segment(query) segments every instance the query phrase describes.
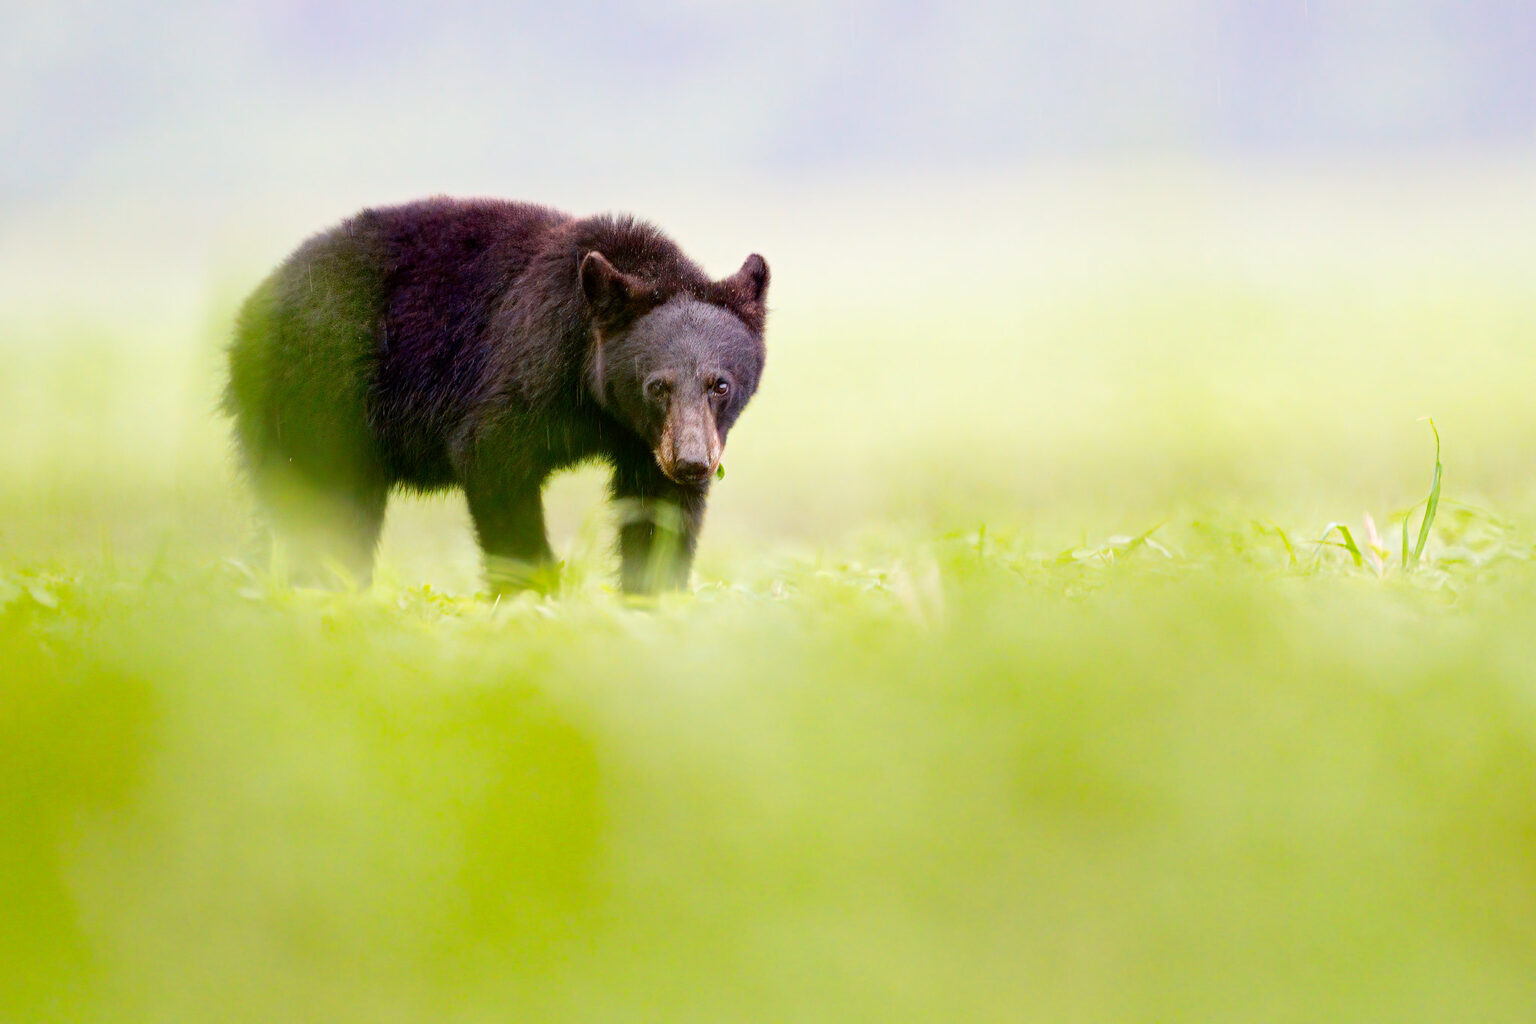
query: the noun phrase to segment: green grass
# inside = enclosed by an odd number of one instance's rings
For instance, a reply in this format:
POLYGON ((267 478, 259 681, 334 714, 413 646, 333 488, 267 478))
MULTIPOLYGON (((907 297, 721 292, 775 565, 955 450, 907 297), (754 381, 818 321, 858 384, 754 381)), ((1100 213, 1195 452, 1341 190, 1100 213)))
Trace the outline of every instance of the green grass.
MULTIPOLYGON (((276 586, 266 569, 214 409, 219 329, 165 337, 149 323, 11 322, 0 405, 0 1021, 1523 1021, 1536 1003, 1536 532, 1533 281, 1530 262, 1472 262, 1478 273, 1402 257, 1390 238, 1374 248, 1311 242, 1168 272, 1165 251, 1033 272, 940 282, 905 305, 915 272, 820 254, 863 278, 845 297, 782 257, 767 384, 731 440, 691 593, 635 606, 612 592, 611 529, 591 470, 558 479, 550 501, 565 587, 558 597, 485 600, 461 500, 403 501, 392 511, 373 590, 337 594, 276 586)), ((1199 257, 1199 240, 1176 236, 1170 251, 1199 257)))
POLYGON ((5 994, 8 1019, 237 1020, 305 1019, 1288 1020, 1520 1019, 1536 997, 1536 760, 1529 546, 1469 516, 1464 537, 1482 555, 1383 579, 1330 555, 1315 564, 1263 526, 1200 523, 1055 554, 1004 532, 856 544, 834 556, 761 558, 735 579, 637 610, 592 582, 563 599, 490 602, 415 585, 352 595, 273 590, 230 564, 10 575, 0 591, 0 663, 10 666, 3 713, 5 994))

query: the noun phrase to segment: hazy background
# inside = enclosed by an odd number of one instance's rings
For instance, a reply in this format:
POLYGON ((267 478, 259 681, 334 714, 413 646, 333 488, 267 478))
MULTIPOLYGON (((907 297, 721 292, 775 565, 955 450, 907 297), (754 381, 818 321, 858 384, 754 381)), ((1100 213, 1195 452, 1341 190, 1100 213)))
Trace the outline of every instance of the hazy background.
POLYGON ((1016 182, 994 216, 1028 225, 1029 173, 1065 166, 1136 166, 1150 160, 1194 158, 1250 168, 1322 167, 1339 174, 1433 158, 1475 162, 1536 146, 1536 9, 1521 2, 1268 2, 919 5, 859 3, 662 3, 638 5, 271 3, 194 8, 140 3, 12 4, 5 14, 0 81, 0 205, 7 287, 61 270, 190 272, 217 260, 274 258, 298 234, 365 204, 436 192, 520 195, 588 210, 646 202, 646 212, 698 218, 694 195, 730 204, 730 220, 693 245, 742 247, 770 224, 789 238, 854 233, 859 217, 827 224, 823 211, 786 200, 785 192, 861 196, 876 182, 906 185, 874 219, 902 219, 916 207, 947 209, 978 175, 1016 182))
POLYGON ((580 213, 626 209, 658 221, 716 274, 761 250, 775 270, 768 381, 726 460, 737 484, 719 495, 714 530, 822 537, 909 512, 926 522, 1030 521, 1041 508, 1078 507, 1064 522, 1161 515, 1170 501, 1252 494, 1269 502, 1327 489, 1329 503, 1406 502, 1404 474, 1423 477, 1426 413, 1446 427, 1459 483, 1480 498, 1523 487, 1536 424, 1524 400, 1536 265, 1536 9, 1527 4, 1296 2, 1019 5, 601 3, 572 8, 514 4, 11 5, 0 34, 0 343, 10 348, 1 489, 134 490, 156 475, 226 495, 222 425, 211 420, 221 343, 237 298, 303 237, 365 205, 439 193, 528 197, 580 213))

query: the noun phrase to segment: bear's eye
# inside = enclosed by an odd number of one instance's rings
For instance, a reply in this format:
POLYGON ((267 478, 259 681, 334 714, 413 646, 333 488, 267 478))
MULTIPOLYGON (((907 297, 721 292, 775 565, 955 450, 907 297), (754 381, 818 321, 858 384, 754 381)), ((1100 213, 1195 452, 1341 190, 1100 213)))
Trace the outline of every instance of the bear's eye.
POLYGON ((671 383, 663 379, 658 378, 650 381, 646 384, 646 391, 648 395, 652 400, 659 401, 664 399, 671 393, 671 383))
POLYGON ((730 390, 730 386, 729 382, 723 379, 717 379, 710 388, 711 393, 716 396, 722 397, 728 394, 730 390))

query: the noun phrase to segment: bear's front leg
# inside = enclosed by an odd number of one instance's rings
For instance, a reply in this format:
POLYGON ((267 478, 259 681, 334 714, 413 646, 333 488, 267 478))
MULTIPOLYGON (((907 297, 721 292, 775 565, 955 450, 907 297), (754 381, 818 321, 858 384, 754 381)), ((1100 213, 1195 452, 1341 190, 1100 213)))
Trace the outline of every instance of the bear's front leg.
POLYGON ((687 586, 707 496, 708 484, 693 486, 677 484, 665 476, 650 458, 616 465, 612 483, 612 496, 618 511, 622 590, 629 594, 647 594, 666 589, 680 589, 687 586))
POLYGON ((548 542, 544 520, 540 486, 538 482, 524 482, 514 486, 503 483, 496 485, 472 479, 465 486, 469 508, 484 557, 487 582, 492 592, 498 594, 530 589, 547 593, 555 590, 558 584, 558 567, 548 542))

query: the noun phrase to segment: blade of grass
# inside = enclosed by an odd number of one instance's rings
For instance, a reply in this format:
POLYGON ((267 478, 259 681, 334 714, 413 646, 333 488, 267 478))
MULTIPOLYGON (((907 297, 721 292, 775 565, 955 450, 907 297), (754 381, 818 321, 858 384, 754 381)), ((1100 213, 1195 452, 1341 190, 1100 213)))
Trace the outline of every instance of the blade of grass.
POLYGON ((1413 507, 1415 510, 1419 504, 1425 504, 1425 510, 1420 526, 1419 532, 1410 558, 1408 546, 1408 533, 1413 509, 1404 517, 1402 537, 1402 552, 1403 568, 1408 569, 1417 565, 1426 543, 1437 512, 1440 499, 1442 475, 1441 446, 1439 434, 1432 418, 1426 417, 1435 438, 1435 465, 1431 488, 1427 497, 1413 507))
POLYGON ((1363 554, 1356 543, 1348 526, 1340 521, 1329 524, 1325 529, 1324 533, 1317 543, 1342 548, 1349 552, 1356 567, 1363 567, 1363 554), (1336 529, 1343 539, 1343 543, 1328 540, 1328 535, 1336 529))
POLYGON ((1284 546, 1287 553, 1289 565, 1294 567, 1297 563, 1297 558, 1295 548, 1286 531, 1276 524, 1270 521, 1269 526, 1279 538, 1284 546))

